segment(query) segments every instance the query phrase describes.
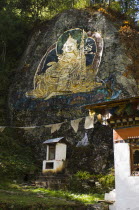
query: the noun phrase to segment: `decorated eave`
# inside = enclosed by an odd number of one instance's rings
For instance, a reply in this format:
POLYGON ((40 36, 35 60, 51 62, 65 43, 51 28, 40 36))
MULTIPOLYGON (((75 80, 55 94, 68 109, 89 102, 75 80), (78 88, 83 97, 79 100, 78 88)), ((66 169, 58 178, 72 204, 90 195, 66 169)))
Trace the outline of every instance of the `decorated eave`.
POLYGON ((102 119, 107 118, 107 122, 114 128, 125 127, 129 126, 129 127, 134 125, 135 126, 139 125, 139 97, 130 97, 132 98, 128 98, 110 101, 104 102, 103 103, 88 105, 84 107, 89 110, 90 110, 91 113, 95 113, 102 116, 102 119), (109 114, 109 117, 107 117, 108 116, 109 114))

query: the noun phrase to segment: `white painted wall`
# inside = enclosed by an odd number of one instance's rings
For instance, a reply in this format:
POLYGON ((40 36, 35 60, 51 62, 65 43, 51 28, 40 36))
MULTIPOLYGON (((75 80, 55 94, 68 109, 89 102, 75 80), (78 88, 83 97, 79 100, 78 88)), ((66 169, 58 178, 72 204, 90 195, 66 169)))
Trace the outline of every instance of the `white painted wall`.
POLYGON ((46 152, 47 150, 46 155, 46 160, 50 159, 48 158, 49 156, 49 145, 47 145, 47 149, 46 152))
POLYGON ((52 171, 50 172, 56 172, 61 171, 64 167, 64 160, 66 160, 66 155, 67 145, 62 143, 58 143, 56 144, 55 155, 55 160, 48 160, 49 152, 49 145, 47 145, 47 149, 46 160, 43 161, 43 164, 42 171, 44 173, 52 171), (46 169, 46 161, 47 163, 49 162, 53 162, 54 164, 54 165, 53 169, 46 169))
POLYGON ((55 159, 58 160, 65 160, 66 159, 66 155, 67 145, 62 143, 57 143, 56 146, 56 152, 55 159))
POLYGON ((51 160, 47 161, 49 160, 44 160, 43 163, 42 173, 51 172, 58 172, 62 170, 64 166, 64 162, 62 161, 51 160), (53 169, 46 169, 46 163, 50 163, 48 162, 53 162, 54 164, 54 165, 53 169))
POLYGON ((130 151, 129 144, 127 143, 117 143, 115 144, 114 145, 114 149, 115 169, 115 173, 116 193, 116 201, 115 206, 116 204, 116 210, 139 210, 139 176, 131 176, 130 171, 130 151))

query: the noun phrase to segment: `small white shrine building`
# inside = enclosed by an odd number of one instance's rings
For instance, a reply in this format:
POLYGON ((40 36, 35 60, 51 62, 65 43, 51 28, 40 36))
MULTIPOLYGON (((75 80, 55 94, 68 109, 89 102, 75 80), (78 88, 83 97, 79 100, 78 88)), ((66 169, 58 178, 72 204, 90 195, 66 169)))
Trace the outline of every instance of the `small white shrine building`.
POLYGON ((65 163, 67 150, 67 146, 68 142, 66 141, 64 137, 58 137, 60 138, 51 139, 44 141, 43 144, 45 148, 46 154, 46 160, 43 161, 43 165, 42 172, 44 174, 48 172, 59 172, 63 170, 65 163))

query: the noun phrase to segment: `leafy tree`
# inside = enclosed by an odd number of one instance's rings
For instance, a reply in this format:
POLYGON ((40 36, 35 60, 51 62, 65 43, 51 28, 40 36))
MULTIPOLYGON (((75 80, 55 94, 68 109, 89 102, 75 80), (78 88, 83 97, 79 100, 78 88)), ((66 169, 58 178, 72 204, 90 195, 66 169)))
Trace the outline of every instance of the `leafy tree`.
POLYGON ((137 13, 139 10, 139 0, 118 0, 119 4, 120 2, 120 8, 121 6, 122 13, 124 13, 131 17, 135 19, 137 15, 137 13))

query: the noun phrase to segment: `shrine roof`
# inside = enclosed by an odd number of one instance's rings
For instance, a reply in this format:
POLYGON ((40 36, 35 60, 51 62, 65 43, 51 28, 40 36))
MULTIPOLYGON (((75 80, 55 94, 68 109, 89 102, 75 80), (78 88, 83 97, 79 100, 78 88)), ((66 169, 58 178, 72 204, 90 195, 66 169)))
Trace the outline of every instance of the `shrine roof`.
MULTIPOLYGON (((65 139, 64 138, 64 137, 58 137, 60 138, 49 139, 43 142, 43 144, 48 144, 61 142, 60 141, 65 139)), ((66 142, 66 140, 64 141, 65 142, 66 142)), ((62 141, 62 142, 63 142, 63 141, 62 141)))

